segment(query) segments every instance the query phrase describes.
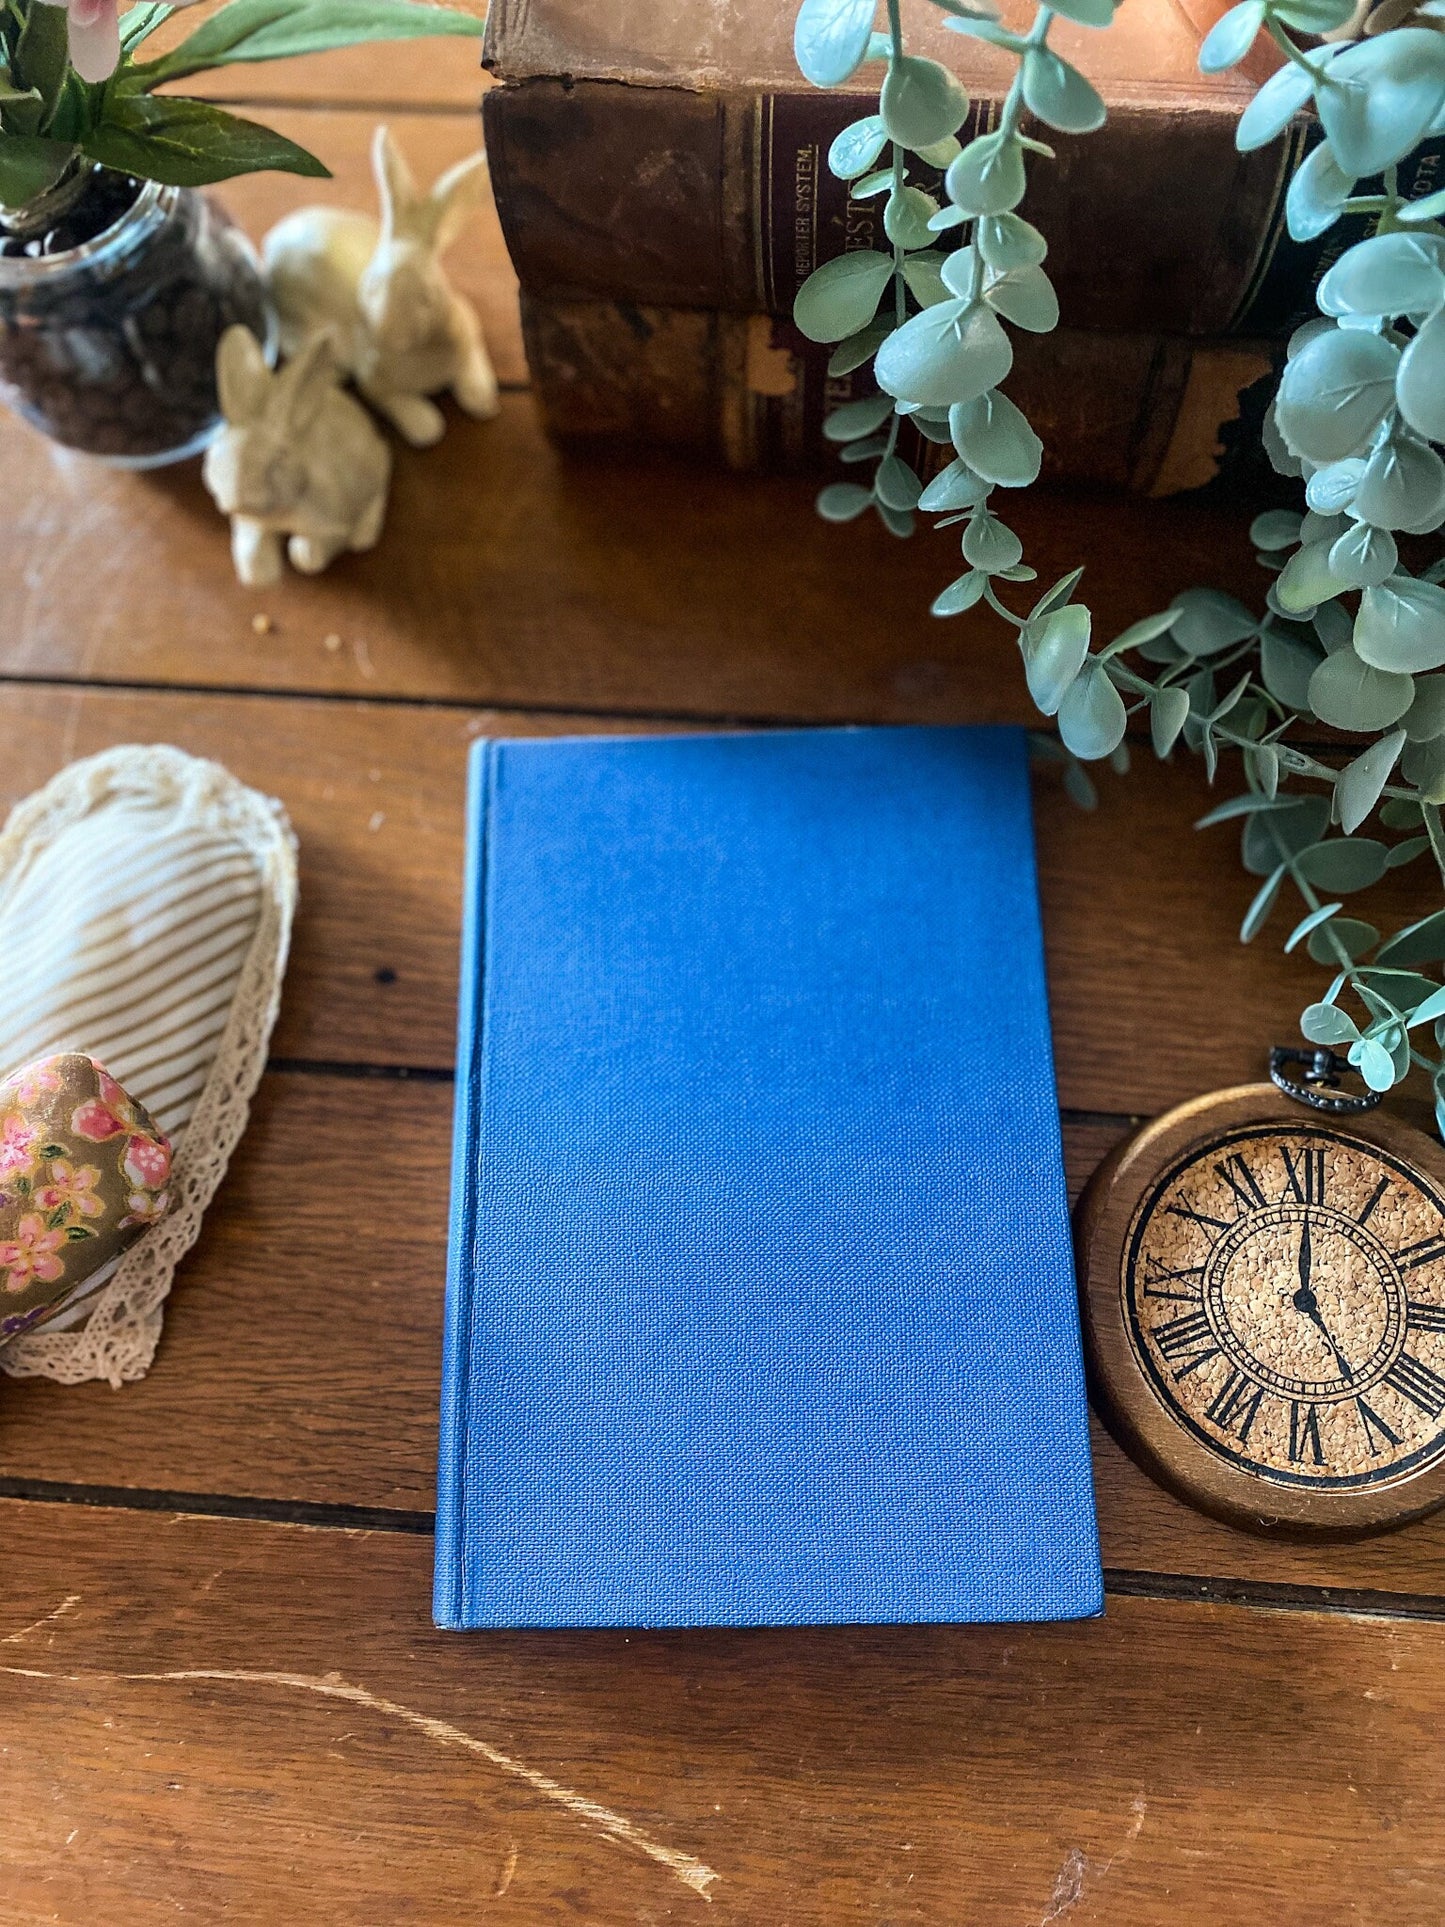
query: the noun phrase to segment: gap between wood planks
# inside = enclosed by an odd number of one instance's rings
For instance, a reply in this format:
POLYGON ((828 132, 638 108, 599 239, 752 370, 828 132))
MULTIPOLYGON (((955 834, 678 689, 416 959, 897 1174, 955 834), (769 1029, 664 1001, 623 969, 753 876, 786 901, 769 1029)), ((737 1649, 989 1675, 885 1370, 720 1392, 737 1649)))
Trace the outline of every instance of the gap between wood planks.
MULTIPOLYGON (((107 1487, 4 1476, 0 1478, 0 1498, 33 1504, 162 1513, 179 1517, 236 1519, 252 1523, 347 1533, 383 1533, 419 1537, 433 1537, 435 1516, 430 1512, 129 1487, 107 1487)), ((1168 1574, 1104 1567, 1105 1589, 1112 1596, 1382 1620, 1406 1620, 1445 1624, 1445 1598, 1379 1589, 1314 1586, 1268 1581, 1168 1574)))

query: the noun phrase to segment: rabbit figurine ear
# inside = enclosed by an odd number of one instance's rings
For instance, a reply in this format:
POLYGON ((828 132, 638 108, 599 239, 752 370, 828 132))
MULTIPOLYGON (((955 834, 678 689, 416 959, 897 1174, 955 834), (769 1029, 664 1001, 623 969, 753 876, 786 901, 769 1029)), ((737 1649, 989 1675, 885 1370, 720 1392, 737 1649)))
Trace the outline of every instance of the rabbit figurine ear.
POLYGON ((276 405, 286 426, 294 432, 303 432, 310 427, 326 395, 336 384, 339 372, 332 331, 322 330, 308 336, 295 358, 287 364, 276 381, 276 405))
POLYGON ((458 163, 441 175, 433 185, 428 198, 429 238, 436 253, 444 252, 457 237, 471 211, 485 198, 489 177, 487 156, 479 151, 458 163))
POLYGON ((379 191, 383 220, 383 238, 389 238, 407 230, 409 218, 416 211, 419 198, 415 182, 405 158, 385 125, 377 127, 372 146, 373 168, 379 191))
POLYGON ((218 345, 216 367, 219 397, 222 412, 228 422, 239 426, 253 421, 262 413, 274 380, 260 344, 248 328, 241 324, 235 324, 226 329, 218 345))

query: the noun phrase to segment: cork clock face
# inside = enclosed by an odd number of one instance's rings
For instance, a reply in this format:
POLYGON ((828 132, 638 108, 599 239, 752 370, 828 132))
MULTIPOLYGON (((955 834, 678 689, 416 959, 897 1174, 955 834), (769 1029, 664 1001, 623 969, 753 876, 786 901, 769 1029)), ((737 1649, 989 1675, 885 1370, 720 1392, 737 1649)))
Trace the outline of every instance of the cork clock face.
POLYGON ((1134 1455, 1190 1500, 1239 1523, 1348 1534, 1399 1523, 1445 1501, 1445 1166, 1427 1138, 1386 1117, 1324 1119, 1262 1087, 1208 1098, 1158 1121, 1105 1166, 1080 1204, 1078 1226, 1085 1318, 1096 1390, 1104 1415, 1134 1455))

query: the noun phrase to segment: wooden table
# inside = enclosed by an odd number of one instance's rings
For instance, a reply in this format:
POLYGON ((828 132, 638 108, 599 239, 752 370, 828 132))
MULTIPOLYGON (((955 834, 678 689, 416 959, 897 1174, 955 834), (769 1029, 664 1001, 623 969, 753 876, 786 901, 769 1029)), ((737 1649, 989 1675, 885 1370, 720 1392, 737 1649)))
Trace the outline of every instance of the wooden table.
MULTIPOLYGON (((456 254, 458 277, 481 299, 508 394, 496 424, 453 423, 439 451, 401 454, 387 536, 374 554, 264 593, 239 589, 194 467, 145 479, 109 473, 3 424, 0 681, 6 803, 76 756, 125 740, 172 740, 284 799, 302 839, 302 904, 284 1010, 250 1132, 175 1292, 152 1374, 125 1391, 0 1382, 0 1922, 168 1921, 746 1923, 746 1927, 1234 1927, 1438 1927, 1445 1914, 1445 1517, 1343 1549, 1252 1540, 1169 1500, 1098 1432, 1096 1470, 1110 1600, 1102 1622, 1059 1627, 441 1636, 428 1614, 465 749, 477 734, 633 730, 745 721, 1027 719, 1017 658, 985 619, 933 623, 924 605, 947 568, 943 537, 908 544, 811 520, 806 485, 755 484, 622 460, 567 465, 540 438, 525 391, 510 281, 493 223, 456 254)), ((1134 1119, 1206 1088, 1259 1075, 1263 1045, 1289 1036, 1313 967, 1233 937, 1248 894, 1229 829, 1191 833, 1206 796, 1192 767, 1160 770, 1145 747, 1090 817, 1039 779, 1038 830, 1065 1137, 1075 1185, 1134 1119)), ((475 141, 475 46, 440 45, 248 75, 249 97, 335 165, 337 198, 361 202, 369 127, 384 110, 424 173, 475 141)), ((1196 579, 1257 590, 1239 523, 1178 505, 1051 498, 1020 512, 1033 559, 1056 572, 1085 556, 1100 624, 1120 626, 1196 579)), ((261 179, 228 196, 257 230, 315 187, 261 179)))

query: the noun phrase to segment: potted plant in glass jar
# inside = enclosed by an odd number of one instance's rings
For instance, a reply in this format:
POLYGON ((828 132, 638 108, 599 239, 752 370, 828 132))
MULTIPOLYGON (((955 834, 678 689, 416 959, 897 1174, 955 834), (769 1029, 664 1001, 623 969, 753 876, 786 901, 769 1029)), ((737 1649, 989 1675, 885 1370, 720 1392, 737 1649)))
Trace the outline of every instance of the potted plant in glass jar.
POLYGON ((160 91, 205 70, 316 52, 364 41, 481 33, 483 22, 471 15, 407 0, 230 0, 169 51, 147 58, 149 38, 177 9, 153 0, 117 15, 116 0, 0 0, 0 396, 53 440, 123 465, 152 467, 197 453, 218 427, 214 348, 225 328, 240 321, 266 342, 271 332, 260 270, 247 240, 201 188, 243 173, 270 169, 325 177, 325 166, 294 141, 205 101, 160 91))

